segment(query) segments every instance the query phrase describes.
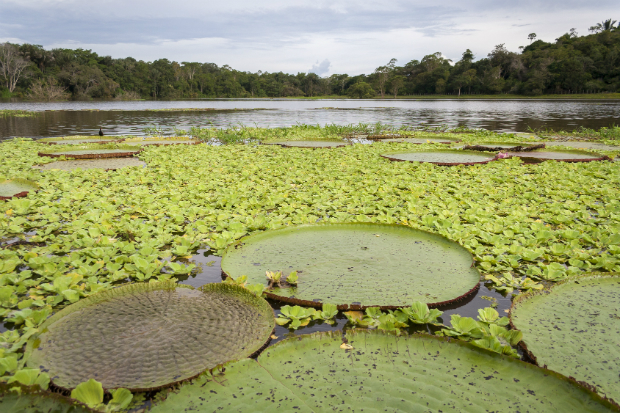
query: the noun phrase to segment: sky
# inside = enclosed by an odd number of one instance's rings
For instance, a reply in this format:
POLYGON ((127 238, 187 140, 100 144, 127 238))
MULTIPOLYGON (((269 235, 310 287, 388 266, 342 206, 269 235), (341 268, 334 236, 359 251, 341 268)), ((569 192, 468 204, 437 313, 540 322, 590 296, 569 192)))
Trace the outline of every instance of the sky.
POLYGON ((109 55, 115 58, 131 57, 147 61, 165 58, 181 62, 188 61, 209 62, 251 72, 314 72, 323 77, 338 73, 353 75, 371 72, 395 57, 400 65, 436 52, 457 62, 468 47, 478 59, 484 57, 498 44, 504 43, 509 50, 518 52, 518 47, 529 44, 528 34, 536 33, 539 40, 552 41, 575 27, 580 35, 588 34, 588 27, 609 18, 620 20, 620 10, 616 0, 579 1, 575 0, 458 0, 429 1, 401 0, 385 2, 374 0, 174 0, 0 0, 0 42, 40 44, 47 49, 62 47, 91 49, 101 55, 109 55))

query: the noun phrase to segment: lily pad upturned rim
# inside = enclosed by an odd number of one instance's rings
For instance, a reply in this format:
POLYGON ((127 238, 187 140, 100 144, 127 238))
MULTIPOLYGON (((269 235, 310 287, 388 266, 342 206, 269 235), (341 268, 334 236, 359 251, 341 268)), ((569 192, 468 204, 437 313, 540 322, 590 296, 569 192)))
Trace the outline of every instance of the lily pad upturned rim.
POLYGON ((411 151, 405 151, 393 152, 382 154, 380 156, 394 162, 424 163, 429 163, 440 166, 453 166, 462 165, 469 166, 482 164, 486 164, 493 161, 500 159, 498 155, 491 158, 483 161, 467 162, 438 162, 422 161, 408 160, 391 157, 393 155, 408 153, 440 152, 452 153, 465 152, 472 154, 480 155, 480 151, 468 151, 452 149, 439 149, 437 150, 411 151))
POLYGON ((57 392, 53 392, 41 389, 40 387, 35 385, 31 386, 27 386, 20 383, 14 382, 9 384, 0 381, 0 403, 5 395, 21 397, 23 395, 50 399, 66 405, 70 407, 74 407, 83 411, 96 413, 97 410, 92 409, 78 400, 69 397, 57 392), (19 389, 17 392, 10 389, 15 389, 19 389))
POLYGON ((533 151, 539 149, 543 149, 547 146, 543 143, 526 143, 504 142, 484 142, 482 143, 468 144, 463 147, 464 150, 484 151, 495 152, 502 152, 506 151, 515 152, 528 152, 533 151), (492 145, 515 145, 514 147, 508 148, 504 148, 492 145))
POLYGON ((138 144, 142 146, 158 146, 181 145, 194 145, 203 144, 204 142, 200 140, 188 138, 177 137, 173 138, 158 137, 154 138, 128 138, 123 141, 124 145, 134 145, 138 144), (161 143, 163 142, 170 142, 168 143, 161 143))
MULTIPOLYGON (((455 244, 470 255, 473 268, 475 263, 474 257, 467 249, 457 242, 449 239, 439 234, 424 230, 397 224, 380 224, 353 222, 351 223, 323 223, 303 224, 264 231, 254 234, 245 236, 229 245, 222 256, 223 263, 228 252, 241 246, 251 237, 262 235, 266 232, 272 232, 281 231, 293 228, 317 227, 338 226, 362 226, 371 224, 385 227, 406 228, 434 236, 443 238, 455 244)), ((324 303, 321 301, 314 301, 277 295, 266 290, 262 293, 268 298, 281 302, 308 307, 321 308, 324 303)), ((478 281, 472 288, 463 294, 452 299, 442 301, 433 303, 426 303, 429 308, 435 308, 445 306, 465 300, 474 294, 479 290, 481 283, 478 281)), ((411 304, 395 305, 374 305, 340 304, 336 308, 342 311, 346 310, 357 311, 372 307, 376 307, 382 310, 394 310, 409 306, 411 304)), ((225 271, 223 264, 221 273, 224 278, 235 279, 225 271)))
MULTIPOLYGON (((392 332, 362 329, 346 330, 344 335, 339 331, 331 331, 317 332, 287 338, 266 350, 255 360, 242 360, 225 363, 219 366, 220 374, 209 378, 205 377, 206 381, 189 383, 161 402, 154 405, 151 410, 158 413, 167 411, 173 406, 177 406, 177 411, 184 411, 189 406, 194 406, 198 400, 204 400, 203 395, 208 395, 207 390, 213 393, 213 389, 206 388, 202 394, 200 389, 215 383, 219 387, 221 382, 231 382, 230 391, 245 389, 248 382, 256 384, 256 389, 253 385, 246 394, 252 394, 260 395, 271 386, 273 390, 280 390, 299 399, 300 403, 305 404, 303 389, 296 389, 296 385, 286 386, 290 376, 285 376, 288 372, 278 373, 277 367, 280 359, 290 359, 299 350, 298 359, 303 360, 302 354, 307 356, 309 352, 305 350, 304 341, 316 341, 315 349, 309 349, 322 359, 332 351, 334 346, 343 341, 354 345, 352 350, 341 350, 344 358, 353 356, 354 360, 369 359, 368 363, 361 362, 353 365, 366 366, 370 369, 378 367, 371 361, 385 354, 400 355, 402 347, 403 358, 411 360, 405 340, 419 340, 423 342, 422 348, 424 353, 428 352, 429 356, 439 352, 437 346, 446 346, 442 349, 444 354, 449 355, 455 352, 450 348, 457 348, 485 358, 486 364, 496 363, 500 364, 501 371, 506 379, 510 379, 511 372, 516 369, 527 372, 531 371, 542 377, 551 377, 561 383, 566 383, 575 393, 566 393, 575 396, 581 394, 581 398, 575 398, 576 401, 590 401, 609 411, 620 411, 620 406, 613 401, 600 395, 589 386, 551 370, 541 367, 479 347, 467 342, 423 333, 416 333, 412 334, 402 333, 398 335, 392 332), (267 373, 267 378, 271 378, 273 384, 262 384, 259 378, 252 374, 248 375, 248 370, 240 363, 249 364, 258 371, 267 373), (384 348, 379 352, 377 357, 373 357, 373 348, 367 348, 364 344, 370 342, 376 346, 379 341, 384 341, 384 348), (227 371, 232 371, 233 377, 226 377, 227 371), (177 405, 181 400, 187 400, 187 404, 177 405), (241 367, 241 372, 235 371, 237 366, 241 367), (359 345, 359 354, 355 351, 359 345), (399 346, 399 342, 404 342, 402 346, 399 346), (324 344, 319 349, 319 344, 324 344), (511 366, 515 367, 506 371, 511 366), (185 394, 181 395, 184 390, 185 394)), ((320 377, 322 372, 327 370, 337 376, 349 373, 348 369, 341 370, 338 361, 326 367, 326 363, 320 364, 316 367, 320 372, 310 371, 305 374, 315 374, 320 377)), ((348 385, 363 390, 359 385, 359 379, 370 381, 369 387, 373 388, 375 377, 381 379, 381 374, 373 374, 368 377, 351 374, 355 382, 348 385)), ((214 397, 217 407, 224 405, 228 396, 225 391, 220 397, 217 393, 214 397), (224 400, 216 400, 222 396, 224 400)), ((422 363, 433 365, 432 357, 423 357, 422 363)), ((245 394, 240 393, 241 403, 252 402, 251 395, 249 400, 244 400, 245 394)), ((472 368, 482 361, 479 360, 471 363, 472 368)), ((316 410, 308 405, 308 411, 323 411, 320 409, 316 410)), ((461 404, 468 404, 470 398, 466 398, 461 404)), ((385 364, 384 360, 379 360, 376 364, 385 364)), ((318 390, 322 395, 324 390, 317 389, 314 393, 318 390)), ((391 373, 380 370, 384 374, 391 373)), ((458 358, 458 354, 452 357, 458 358)), ((294 399, 293 404, 298 402, 294 399)), ((234 399, 238 397, 233 394, 234 399)))
POLYGON ((302 140, 279 141, 275 142, 263 142, 262 145, 275 145, 280 146, 284 148, 291 148, 314 149, 329 149, 345 147, 351 145, 350 143, 339 140, 319 140, 306 139, 302 140), (333 143, 337 142, 341 143, 339 145, 327 146, 309 146, 295 145, 296 142, 333 142, 333 143))
MULTIPOLYGON (((32 361, 31 355, 40 341, 40 336, 48 331, 47 328, 52 324, 71 314, 77 312, 86 307, 100 303, 122 294, 127 290, 129 295, 137 288, 141 288, 140 292, 149 292, 167 290, 185 289, 203 292, 216 292, 221 291, 228 293, 233 292, 237 298, 246 303, 252 302, 257 312, 261 312, 266 321, 268 316, 272 327, 257 344, 228 361, 232 361, 255 356, 268 346, 275 327, 275 313, 273 309, 265 299, 254 294, 245 288, 237 285, 221 283, 206 284, 198 288, 183 284, 179 284, 172 280, 167 281, 126 284, 109 290, 103 291, 81 299, 75 303, 71 304, 49 317, 39 328, 39 333, 32 336, 26 344, 25 352, 26 366, 32 361)), ((102 383, 104 391, 108 392, 114 389, 122 387, 134 392, 150 391, 168 387, 190 380, 217 366, 217 365, 196 372, 192 375, 159 385, 150 387, 133 387, 129 386, 107 387, 102 383)), ((50 372, 51 379, 50 384, 64 391, 70 391, 71 387, 63 387, 54 381, 54 372, 50 372)))
MULTIPOLYGON (((509 316, 511 329, 518 330, 518 329, 513 322, 513 313, 519 305, 533 297, 543 295, 548 295, 552 293, 554 289, 566 284, 574 283, 580 280, 589 280, 603 278, 616 278, 620 280, 620 273, 592 273, 585 275, 580 275, 568 278, 548 286, 541 290, 532 290, 528 292, 519 294, 518 296, 513 299, 508 316, 509 316)), ((536 356, 530 351, 524 340, 521 340, 518 344, 530 360, 536 365, 542 367, 547 367, 545 366, 540 366, 536 356)), ((594 387, 588 383, 580 381, 577 382, 583 384, 589 388, 594 389, 594 387)))
MULTIPOLYGON (((28 180, 20 178, 13 178, 15 179, 0 180, 0 184, 10 182, 15 182, 26 185, 33 186, 32 191, 36 191, 39 189, 39 185, 35 182, 28 180)), ((27 196, 30 190, 26 191, 23 191, 7 197, 5 196, 0 196, 0 200, 9 200, 13 198, 22 198, 27 196)))
POLYGON ((524 162, 535 163, 541 163, 547 161, 553 161, 573 163, 601 161, 608 161, 612 160, 608 156, 589 151, 577 150, 548 149, 546 148, 544 152, 569 153, 594 156, 592 158, 582 159, 584 158, 564 159, 554 159, 538 157, 535 157, 536 151, 526 152, 519 152, 505 151, 510 157, 520 157, 524 162))
MULTIPOLYGON (((138 148, 131 151, 124 152, 108 153, 100 153, 68 154, 63 154, 62 152, 50 153, 39 152, 37 156, 45 157, 58 158, 63 156, 67 158, 80 159, 87 159, 110 158, 116 158, 131 157, 141 152, 144 148, 138 148)), ((98 149, 88 148, 83 151, 93 150, 97 150, 98 149)))

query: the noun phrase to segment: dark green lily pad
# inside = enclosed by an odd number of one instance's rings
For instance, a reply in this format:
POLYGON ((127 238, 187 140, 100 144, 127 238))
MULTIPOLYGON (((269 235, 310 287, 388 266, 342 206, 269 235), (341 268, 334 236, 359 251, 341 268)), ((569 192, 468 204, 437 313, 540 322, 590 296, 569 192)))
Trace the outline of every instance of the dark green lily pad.
POLYGON ((568 162, 584 162, 605 160, 609 159, 607 156, 585 151, 571 150, 550 150, 546 151, 518 152, 505 152, 508 155, 522 158, 525 163, 538 163, 549 160, 568 162))
POLYGON ((224 284, 208 284, 197 290, 169 282, 128 285, 93 295, 67 307, 50 318, 40 327, 41 335, 30 339, 27 346, 28 366, 47 371, 56 386, 67 389, 75 388, 78 384, 92 378, 102 383, 104 389, 127 388, 133 391, 155 389, 191 378, 224 362, 247 357, 259 350, 268 341, 275 324, 273 311, 267 302, 241 287, 224 284))
POLYGON ((620 370, 620 283, 620 274, 607 276, 586 276, 573 278, 556 284, 547 290, 521 295, 514 300, 510 316, 512 324, 523 332, 523 342, 532 357, 538 363, 558 372, 595 386, 599 393, 620 401, 620 380, 618 374, 620 370))
POLYGON ((105 158, 103 159, 95 159, 73 160, 53 162, 35 167, 36 169, 43 170, 50 170, 57 169, 61 170, 90 169, 95 169, 114 170, 127 167, 144 167, 146 163, 136 158, 105 158))
POLYGON ((114 158, 127 157, 131 157, 139 153, 141 151, 124 148, 122 149, 87 149, 73 150, 49 152, 39 152, 38 156, 59 157, 63 156, 78 159, 114 158))
POLYGON ((395 308, 409 305, 416 300, 433 305, 449 303, 476 290, 481 276, 472 265, 473 261, 471 254, 463 247, 441 236, 399 225, 371 224, 327 224, 323 225, 304 225, 269 231, 246 237, 227 249, 222 260, 222 272, 235 279, 246 274, 249 284, 262 283, 268 286, 265 271, 281 271, 286 275, 293 271, 298 271, 299 280, 297 287, 275 288, 267 293, 269 297, 290 303, 321 307, 321 302, 335 304, 341 309, 380 306, 384 308, 395 308))
POLYGON ((464 146, 463 149, 467 150, 486 151, 500 151, 509 150, 513 152, 526 152, 545 148, 545 143, 531 144, 526 143, 494 142, 486 142, 484 143, 478 143, 464 146))
POLYGON ((7 200, 13 198, 25 197, 30 191, 35 191, 39 189, 39 186, 34 182, 28 180, 22 179, 16 178, 18 179, 6 180, 0 180, 0 200, 7 200))
POLYGON ((42 390, 37 386, 29 387, 16 384, 10 384, 0 383, 0 412, 7 413, 89 413, 94 411, 78 402, 60 394, 42 390))
POLYGON ((264 144, 271 145, 278 145, 284 147, 290 147, 313 148, 328 148, 343 147, 349 145, 349 143, 341 141, 319 140, 314 141, 310 140, 302 140, 298 141, 290 141, 272 142, 268 142, 264 144))
POLYGON ((380 155, 393 161, 424 162, 447 166, 460 165, 465 165, 482 164, 487 163, 496 159, 495 155, 482 153, 477 151, 451 150, 430 150, 428 151, 406 152, 391 153, 380 155))
POLYGON ((404 138, 389 138, 380 140, 383 142, 403 142, 417 144, 433 143, 448 144, 454 143, 460 141, 455 138, 430 138, 432 137, 426 138, 422 137, 418 138, 408 138, 402 137, 404 138))
POLYGON ((337 411, 366 412, 545 412, 616 412, 616 407, 577 383, 561 375, 515 359, 490 352, 461 341, 454 341, 426 335, 397 336, 373 331, 349 331, 345 335, 352 349, 343 350, 341 332, 312 334, 287 339, 267 349, 255 360, 249 359, 227 364, 224 373, 197 379, 152 408, 151 413, 212 412, 332 412, 337 411))

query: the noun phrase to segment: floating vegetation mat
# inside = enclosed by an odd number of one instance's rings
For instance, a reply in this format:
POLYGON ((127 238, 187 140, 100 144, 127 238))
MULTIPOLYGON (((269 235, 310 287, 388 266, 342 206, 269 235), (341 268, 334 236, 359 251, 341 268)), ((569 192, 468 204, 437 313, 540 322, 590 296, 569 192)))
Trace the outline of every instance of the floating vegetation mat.
POLYGON ((572 151, 566 150, 568 151, 544 151, 522 152, 506 152, 507 155, 511 156, 520 157, 525 163, 538 163, 549 160, 568 162, 584 162, 608 160, 607 156, 589 152, 576 150, 572 151))
POLYGON ((40 188, 38 186, 35 182, 23 179, 16 178, 18 179, 6 180, 0 180, 0 200, 7 200, 13 198, 17 198, 24 197, 31 191, 35 191, 40 188))
POLYGON ((428 412, 613 412, 618 410, 613 405, 577 383, 559 374, 458 341, 453 341, 425 335, 399 336, 378 332, 347 330, 346 337, 351 348, 343 349, 341 332, 312 334, 287 339, 265 350, 256 360, 246 359, 225 365, 224 373, 211 376, 204 376, 168 395, 167 399, 152 408, 151 413, 234 411, 239 412, 279 412, 290 411, 307 412, 360 411, 428 412))
POLYGON ((523 343, 532 358, 540 365, 595 386, 598 392, 616 401, 620 401, 620 349, 618 341, 620 334, 620 274, 603 276, 585 276, 569 279, 540 292, 524 294, 515 299, 511 312, 511 322, 515 327, 523 332, 523 343))
POLYGON ((204 142, 198 140, 181 138, 181 139, 146 138, 134 138, 132 139, 126 139, 123 143, 127 145, 141 145, 139 146, 148 145, 155 145, 159 146, 164 145, 180 145, 178 144, 191 145, 200 144, 204 142))
POLYGON ((140 150, 133 150, 125 148, 123 149, 85 149, 50 152, 39 152, 38 155, 56 158, 64 156, 68 158, 83 159, 110 158, 132 157, 140 152, 140 150))
POLYGON ((502 143, 488 142, 486 143, 478 143, 474 145, 467 145, 462 148, 466 150, 485 151, 492 151, 494 152, 503 151, 507 149, 513 152, 527 152, 539 149, 545 148, 545 143, 539 144, 511 143, 502 143))
POLYGON ((96 411, 90 409, 74 400, 57 393, 42 390, 37 386, 28 387, 14 383, 9 385, 0 382, 0 412, 7 413, 91 413, 96 411))
POLYGON ((242 287, 224 284, 208 284, 197 290, 170 281, 126 285, 91 296, 65 308, 47 320, 40 328, 41 334, 29 341, 26 352, 30 354, 28 366, 48 372, 54 384, 65 389, 75 388, 78 384, 92 378, 102 383, 104 389, 125 388, 132 390, 146 390, 158 388, 191 378, 224 362, 247 357, 259 350, 268 341, 275 324, 273 311, 267 302, 242 287))
POLYGON ((399 225, 353 223, 347 224, 304 225, 264 232, 244 238, 227 249, 222 260, 222 271, 234 279, 247 275, 249 284, 260 283, 267 284, 266 271, 283 271, 282 282, 266 293, 268 297, 291 303, 317 307, 325 303, 336 304, 340 309, 379 306, 383 308, 394 308, 409 305, 416 300, 436 306, 454 301, 473 292, 478 288, 480 275, 472 265, 472 256, 465 248, 441 236, 399 225), (296 285, 288 285, 283 278, 293 271, 297 271, 298 280, 296 285))
POLYGON ((433 137, 426 138, 422 137, 418 138, 412 138, 402 137, 404 138, 383 139, 382 142, 400 142, 416 144, 436 143, 443 144, 449 144, 459 142, 459 140, 451 138, 431 138, 433 137))
POLYGON ((291 141, 269 142, 263 144, 268 145, 278 145, 284 147, 290 147, 313 148, 331 148, 342 147, 350 145, 349 143, 342 141, 316 140, 301 140, 299 141, 291 141))
POLYGON ((497 159, 495 155, 481 153, 477 151, 451 150, 428 150, 430 151, 407 152, 391 153, 380 155, 383 157, 394 161, 417 162, 433 163, 433 164, 446 166, 463 165, 483 164, 497 159))
POLYGON ((91 169, 95 169, 114 170, 127 167, 144 167, 146 163, 136 158, 106 158, 102 159, 93 159, 73 160, 53 162, 46 164, 33 167, 40 170, 52 170, 56 169, 60 170, 91 169))

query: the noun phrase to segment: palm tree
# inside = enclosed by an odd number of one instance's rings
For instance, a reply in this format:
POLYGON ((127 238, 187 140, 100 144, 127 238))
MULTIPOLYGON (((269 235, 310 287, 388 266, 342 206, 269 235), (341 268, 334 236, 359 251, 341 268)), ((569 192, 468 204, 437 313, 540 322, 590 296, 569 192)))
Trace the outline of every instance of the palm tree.
POLYGON ((618 22, 616 20, 608 19, 604 21, 593 26, 589 28, 589 31, 599 33, 599 32, 610 31, 611 31, 617 28, 613 26, 618 22))

